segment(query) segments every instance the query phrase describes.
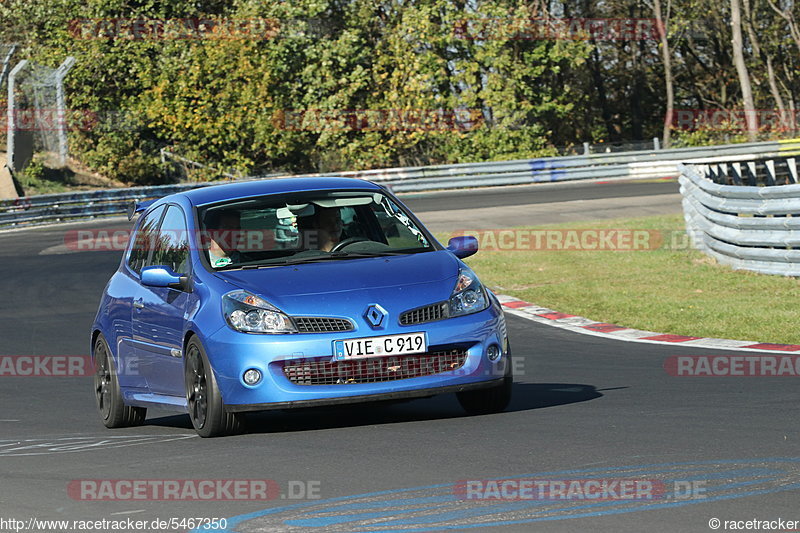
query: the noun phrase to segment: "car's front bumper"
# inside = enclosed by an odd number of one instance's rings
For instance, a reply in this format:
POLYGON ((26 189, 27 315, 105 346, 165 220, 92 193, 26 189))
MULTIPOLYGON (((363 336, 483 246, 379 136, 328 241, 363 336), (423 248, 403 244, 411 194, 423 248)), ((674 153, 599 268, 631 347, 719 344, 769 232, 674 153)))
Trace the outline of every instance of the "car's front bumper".
POLYGON ((242 404, 226 405, 226 410, 230 412, 241 412, 301 408, 373 402, 423 398, 446 393, 453 393, 499 386, 503 384, 504 378, 494 380, 424 389, 416 389, 367 395, 332 398, 277 402, 262 404, 242 404))
POLYGON ((510 359, 506 351, 505 324, 499 305, 493 304, 484 311, 471 315, 414 326, 393 326, 381 331, 360 330, 343 333, 326 333, 279 335, 250 335, 223 328, 204 341, 226 409, 233 412, 263 410, 350 403, 430 396, 436 394, 493 386, 501 382, 510 359), (327 361, 333 359, 333 340, 408 333, 422 330, 427 334, 429 353, 457 346, 466 352, 462 365, 455 369, 428 375, 383 381, 311 385, 299 384, 290 380, 283 370, 284 362, 327 361), (249 369, 258 369, 263 379, 253 387, 244 383, 242 374, 249 369), (487 350, 492 344, 502 349, 501 356, 492 362, 487 356, 487 350))

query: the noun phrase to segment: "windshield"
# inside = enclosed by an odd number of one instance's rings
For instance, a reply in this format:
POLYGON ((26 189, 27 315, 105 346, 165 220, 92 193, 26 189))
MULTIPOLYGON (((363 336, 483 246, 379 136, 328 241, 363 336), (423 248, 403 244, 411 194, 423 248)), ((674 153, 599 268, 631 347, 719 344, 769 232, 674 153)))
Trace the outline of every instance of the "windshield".
POLYGON ((349 191, 322 191, 320 192, 277 195, 233 201, 202 208, 198 212, 203 242, 201 253, 205 253, 213 269, 255 268, 309 262, 416 253, 434 250, 430 240, 402 209, 387 196, 379 192, 349 191))

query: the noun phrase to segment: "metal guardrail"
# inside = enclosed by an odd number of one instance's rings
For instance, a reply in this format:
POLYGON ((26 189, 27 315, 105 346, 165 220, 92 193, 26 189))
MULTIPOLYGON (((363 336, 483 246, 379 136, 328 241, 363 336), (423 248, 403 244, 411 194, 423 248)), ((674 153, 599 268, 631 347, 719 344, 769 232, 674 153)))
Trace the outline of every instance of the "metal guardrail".
POLYGON ((139 187, 72 193, 47 194, 10 200, 0 200, 0 229, 12 226, 35 225, 66 221, 66 220, 125 214, 131 202, 163 197, 167 195, 204 186, 219 184, 219 182, 200 183, 139 187))
POLYGON ((680 165, 680 187, 687 230, 695 247, 718 261, 735 269, 743 269, 762 273, 789 276, 800 276, 800 188, 795 157, 782 159, 762 158, 741 162, 680 165))
POLYGON ((394 169, 345 172, 338 175, 367 179, 378 182, 388 182, 395 192, 405 192, 453 188, 519 184, 599 178, 630 178, 677 177, 679 173, 677 165, 682 162, 705 161, 727 161, 752 159, 756 154, 773 157, 800 155, 800 139, 791 140, 651 151, 584 155, 497 162, 475 163, 394 169))
MULTIPOLYGON (((340 172, 334 175, 365 179, 387 185, 395 192, 407 192, 508 185, 588 179, 646 178, 674 178, 679 175, 678 164, 685 162, 701 161, 710 162, 719 161, 730 162, 751 160, 755 154, 775 158, 800 155, 800 138, 795 140, 662 150, 609 153, 491 162, 340 172)), ((87 218, 125 213, 129 201, 156 198, 180 191, 225 182, 210 182, 107 190, 81 193, 53 194, 13 200, 0 201, 0 228, 51 223, 74 219, 87 218)), ((290 176, 250 176, 241 180, 270 179, 290 176)), ((335 174, 305 174, 301 177, 316 177, 335 174)))

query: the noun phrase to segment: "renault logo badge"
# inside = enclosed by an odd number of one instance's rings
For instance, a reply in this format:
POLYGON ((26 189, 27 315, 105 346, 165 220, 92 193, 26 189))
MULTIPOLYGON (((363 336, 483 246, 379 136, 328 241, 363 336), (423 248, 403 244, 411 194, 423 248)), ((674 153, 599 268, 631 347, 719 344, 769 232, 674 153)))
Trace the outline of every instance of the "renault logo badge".
POLYGON ((384 320, 387 315, 387 313, 380 305, 376 304, 371 304, 366 310, 364 316, 365 319, 371 327, 375 329, 380 328, 384 320))

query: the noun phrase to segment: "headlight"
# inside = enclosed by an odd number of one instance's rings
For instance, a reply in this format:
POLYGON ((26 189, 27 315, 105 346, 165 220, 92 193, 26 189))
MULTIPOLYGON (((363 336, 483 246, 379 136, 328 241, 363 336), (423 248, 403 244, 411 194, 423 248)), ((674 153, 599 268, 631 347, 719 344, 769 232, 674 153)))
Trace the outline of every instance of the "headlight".
POLYGON ((223 305, 223 312, 228 323, 231 327, 238 331, 250 333, 275 334, 286 333, 297 333, 296 329, 290 318, 272 305, 261 298, 243 290, 238 290, 225 294, 222 299, 223 305))
POLYGON ((488 308, 489 302, 485 290, 476 275, 468 268, 462 267, 459 272, 457 282, 449 301, 450 312, 448 316, 452 317, 466 315, 478 312, 488 308))

